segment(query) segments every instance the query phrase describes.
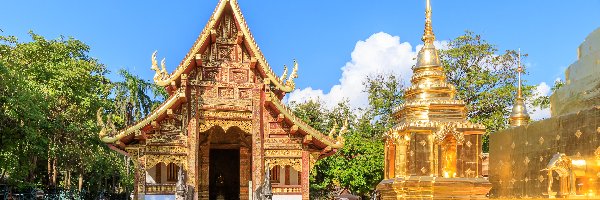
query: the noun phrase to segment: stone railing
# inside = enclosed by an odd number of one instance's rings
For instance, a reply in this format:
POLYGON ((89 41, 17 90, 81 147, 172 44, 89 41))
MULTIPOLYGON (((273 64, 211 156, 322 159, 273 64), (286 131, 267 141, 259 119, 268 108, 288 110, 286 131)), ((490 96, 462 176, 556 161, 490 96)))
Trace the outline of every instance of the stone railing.
POLYGON ((146 186, 146 194, 175 194, 176 188, 176 184, 153 184, 147 183, 146 186))
POLYGON ((300 194, 302 193, 301 186, 299 185, 273 185, 272 188, 272 192, 275 194, 300 194))

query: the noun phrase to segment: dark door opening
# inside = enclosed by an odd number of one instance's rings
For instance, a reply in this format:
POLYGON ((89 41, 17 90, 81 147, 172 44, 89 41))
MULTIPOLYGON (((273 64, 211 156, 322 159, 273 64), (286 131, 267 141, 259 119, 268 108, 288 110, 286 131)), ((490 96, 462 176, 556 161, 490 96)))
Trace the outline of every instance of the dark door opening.
POLYGON ((211 149, 209 155, 210 160, 209 173, 209 200, 218 200, 222 199, 227 200, 240 200, 240 156, 239 149, 211 149))

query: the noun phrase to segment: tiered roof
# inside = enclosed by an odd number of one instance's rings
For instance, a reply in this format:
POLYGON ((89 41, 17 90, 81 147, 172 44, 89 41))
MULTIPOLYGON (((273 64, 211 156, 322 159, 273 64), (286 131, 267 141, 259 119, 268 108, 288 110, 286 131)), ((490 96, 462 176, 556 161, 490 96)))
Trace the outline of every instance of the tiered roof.
POLYGON ((298 118, 287 108, 279 101, 286 92, 292 91, 295 87, 294 78, 297 78, 297 70, 298 65, 295 63, 294 68, 286 81, 286 72, 279 78, 270 67, 251 34, 238 5, 237 0, 221 0, 218 4, 209 21, 179 66, 172 73, 168 74, 164 68, 164 64, 162 71, 158 69, 154 60, 155 54, 153 54, 153 69, 157 70, 154 80, 157 85, 166 87, 170 95, 160 106, 144 118, 130 126, 118 131, 110 128, 103 122, 100 109, 98 112, 98 120, 102 129, 99 135, 102 141, 109 144, 115 144, 122 149, 127 144, 135 141, 137 136, 143 131, 148 131, 152 129, 152 122, 159 121, 165 118, 183 103, 187 101, 188 97, 185 91, 187 83, 187 74, 191 72, 193 68, 202 66, 196 58, 197 54, 204 51, 214 38, 215 33, 214 28, 225 10, 230 9, 233 13, 240 31, 238 38, 250 49, 251 59, 251 65, 258 65, 258 71, 267 84, 273 85, 272 92, 267 93, 267 104, 283 117, 282 119, 293 125, 291 131, 305 135, 305 143, 309 143, 327 152, 336 152, 333 150, 343 147, 344 139, 341 135, 345 132, 345 127, 340 131, 339 136, 335 139, 320 132, 308 125, 298 118), (171 87, 178 85, 180 87, 171 87))
POLYGON ((450 126, 460 131, 485 131, 485 126, 469 122, 466 119, 467 112, 464 101, 455 99, 456 91, 455 86, 447 82, 445 73, 437 51, 434 45, 435 36, 432 27, 430 2, 427 0, 425 27, 424 34, 422 38, 424 44, 423 48, 419 51, 411 80, 412 85, 405 91, 406 102, 393 109, 394 115, 399 122, 392 128, 391 132, 403 132, 408 130, 415 131, 434 131, 446 126, 450 126))

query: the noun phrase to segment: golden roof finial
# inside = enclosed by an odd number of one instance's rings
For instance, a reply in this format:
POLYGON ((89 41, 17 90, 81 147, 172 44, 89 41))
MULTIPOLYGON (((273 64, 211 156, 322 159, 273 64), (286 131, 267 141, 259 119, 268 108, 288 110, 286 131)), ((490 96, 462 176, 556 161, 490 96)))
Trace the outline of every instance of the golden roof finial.
POLYGON ((426 16, 424 33, 422 37, 422 42, 423 40, 424 44, 417 57, 417 61, 416 68, 423 67, 427 67, 440 66, 441 64, 437 51, 434 46, 435 36, 433 32, 431 20, 431 7, 430 0, 426 0, 426 7, 425 14, 426 16))
POLYGON ((426 17, 425 22, 425 27, 424 34, 422 38, 422 41, 426 43, 433 43, 433 42, 435 39, 435 35, 434 35, 432 27, 431 14, 432 13, 431 8, 430 0, 426 0, 426 8, 425 13, 426 17))
POLYGON ((518 87, 517 98, 522 98, 522 92, 521 74, 523 70, 521 64, 521 52, 519 47, 518 52, 518 66, 517 70, 518 74, 518 87))
POLYGON ((523 70, 522 66, 521 65, 521 54, 520 49, 519 47, 518 56, 518 66, 517 70, 518 74, 518 86, 517 97, 513 106, 512 112, 509 118, 509 122, 512 127, 514 127, 528 124, 530 117, 527 112, 526 105, 524 99, 522 95, 522 89, 521 74, 523 70))

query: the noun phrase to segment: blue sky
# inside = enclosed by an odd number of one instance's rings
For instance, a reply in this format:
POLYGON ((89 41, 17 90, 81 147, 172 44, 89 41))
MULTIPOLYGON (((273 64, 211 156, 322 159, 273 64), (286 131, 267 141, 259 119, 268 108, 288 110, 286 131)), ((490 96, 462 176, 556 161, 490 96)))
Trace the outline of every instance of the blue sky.
MULTIPOLYGON (((313 91, 320 90, 326 96, 335 85, 343 85, 344 69, 360 68, 359 44, 365 45, 363 52, 373 48, 368 45, 378 43, 381 48, 389 48, 381 42, 396 42, 400 49, 409 44, 412 50, 421 43, 420 38, 423 29, 424 13, 424 0, 409 0, 352 1, 334 0, 325 1, 307 0, 298 1, 238 0, 243 13, 258 44, 275 71, 281 73, 283 64, 290 65, 295 57, 300 64, 299 77, 296 82, 299 89, 312 88, 304 95, 319 94, 313 91)), ((55 38, 60 35, 71 36, 91 46, 91 54, 115 72, 120 68, 126 68, 147 79, 151 79, 154 73, 150 69, 150 55, 155 50, 159 50, 158 58, 166 58, 169 71, 173 70, 187 52, 203 28, 217 3, 218 0, 174 1, 82 1, 57 0, 53 1, 15 1, 3 2, 0 14, 1 35, 15 35, 23 39, 27 39, 27 32, 31 30, 48 38, 55 38)), ((575 0, 571 1, 551 0, 529 0, 525 1, 509 0, 484 1, 468 0, 452 1, 432 0, 434 30, 438 40, 449 40, 463 34, 466 29, 479 34, 502 50, 519 48, 530 55, 523 63, 529 64, 529 74, 524 77, 530 84, 551 83, 558 77, 563 77, 564 68, 576 60, 576 48, 588 34, 600 26, 600 0, 575 0)), ((402 55, 403 50, 395 49, 391 55, 402 55)))

